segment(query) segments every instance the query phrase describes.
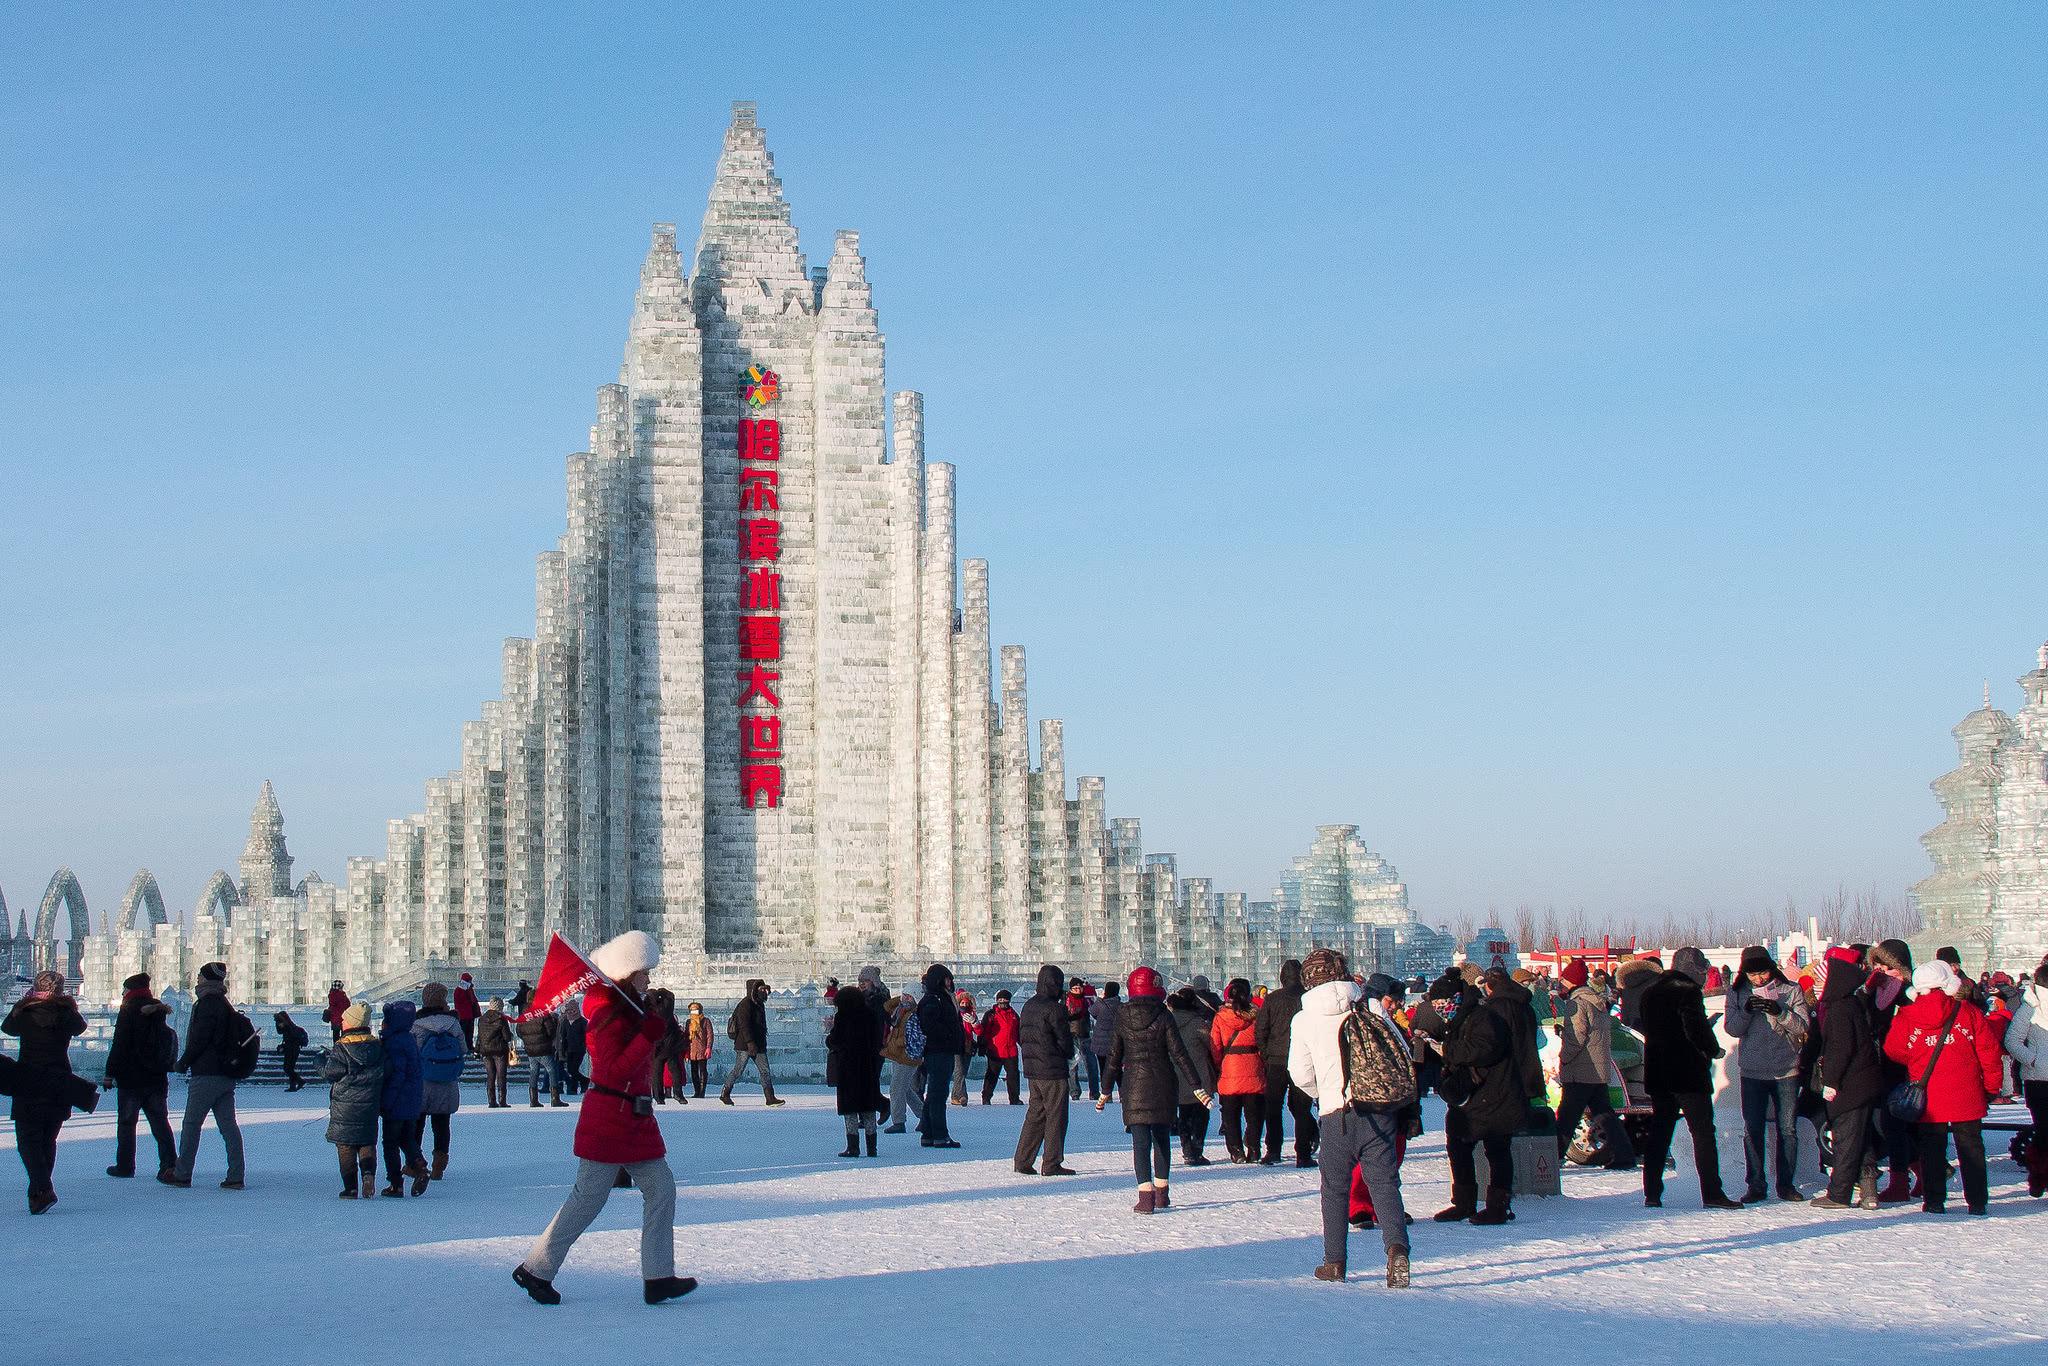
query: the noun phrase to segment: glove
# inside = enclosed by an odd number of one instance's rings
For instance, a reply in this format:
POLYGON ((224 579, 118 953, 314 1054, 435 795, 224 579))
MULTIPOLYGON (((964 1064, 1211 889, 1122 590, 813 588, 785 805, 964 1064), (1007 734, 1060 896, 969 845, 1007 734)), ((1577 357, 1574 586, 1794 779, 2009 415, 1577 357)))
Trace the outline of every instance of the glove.
POLYGON ((1825 1101, 1832 1102, 1837 1098, 1837 1089, 1831 1086, 1825 1086, 1822 1091, 1822 1096, 1825 1101))
POLYGON ((1748 1004, 1748 1008, 1752 1011, 1759 1011, 1774 1016, 1783 1013, 1783 1006, 1774 999, 1759 996, 1751 999, 1748 1004))

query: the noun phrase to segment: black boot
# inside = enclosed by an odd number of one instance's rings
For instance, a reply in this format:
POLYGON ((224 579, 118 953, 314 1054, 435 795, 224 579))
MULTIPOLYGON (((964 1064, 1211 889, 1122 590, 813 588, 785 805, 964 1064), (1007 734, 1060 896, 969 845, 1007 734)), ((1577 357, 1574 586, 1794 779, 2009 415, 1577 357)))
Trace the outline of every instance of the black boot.
POLYGON ((856 1133, 849 1131, 846 1137, 846 1149, 838 1155, 844 1158, 856 1158, 860 1155, 856 1133))
POLYGON ((1476 1225, 1500 1225, 1513 1220, 1514 1216, 1510 1207, 1511 1190, 1499 1188, 1488 1188, 1485 1208, 1471 1216, 1470 1222, 1476 1225))
POLYGON ((693 1278, 672 1276, 644 1280, 643 1301, 651 1305, 686 1295, 696 1288, 698 1282, 693 1278))
POLYGON ((866 1131, 866 1154, 869 1158, 878 1156, 878 1138, 877 1131, 871 1128, 866 1131))
POLYGON ((558 1305, 561 1301, 561 1296, 554 1288, 551 1281, 540 1278, 529 1272, 522 1263, 515 1268, 511 1276, 535 1302, 545 1305, 558 1305))

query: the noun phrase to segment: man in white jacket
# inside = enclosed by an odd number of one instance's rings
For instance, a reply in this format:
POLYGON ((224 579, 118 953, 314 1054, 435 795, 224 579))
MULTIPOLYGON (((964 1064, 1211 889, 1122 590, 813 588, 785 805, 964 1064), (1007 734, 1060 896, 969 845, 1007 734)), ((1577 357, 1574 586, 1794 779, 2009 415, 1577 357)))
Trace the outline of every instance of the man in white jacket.
MULTIPOLYGON (((1372 1199, 1387 1256, 1387 1285, 1405 1289, 1409 1283, 1408 1223, 1400 1192, 1397 1157, 1398 1113, 1351 1103, 1347 1090, 1341 1031, 1359 994, 1342 955, 1331 949, 1317 949, 1304 960, 1302 1009, 1293 1022, 1287 1067, 1293 1084, 1318 1102, 1320 1138, 1319 1157, 1324 1260, 1314 1273, 1319 1280, 1343 1281, 1346 1271, 1349 1194, 1353 1168, 1359 1169, 1372 1199)), ((1388 1026, 1403 1059, 1407 1053, 1395 1030, 1388 1026)), ((1414 1098, 1411 1072, 1408 1095, 1414 1098)))

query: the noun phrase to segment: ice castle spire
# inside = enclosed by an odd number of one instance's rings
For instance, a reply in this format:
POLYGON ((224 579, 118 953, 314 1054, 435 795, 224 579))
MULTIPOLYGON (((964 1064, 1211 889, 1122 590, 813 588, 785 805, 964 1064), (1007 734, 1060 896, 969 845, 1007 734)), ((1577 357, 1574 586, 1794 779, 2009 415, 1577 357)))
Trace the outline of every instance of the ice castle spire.
POLYGON ((713 294, 723 290, 725 311, 776 316, 795 308, 808 311, 814 290, 767 143, 751 101, 735 101, 698 241, 695 298, 701 309, 713 294))
POLYGON ((293 860, 286 847, 281 810, 270 781, 266 778, 252 812, 249 838, 239 862, 242 900, 246 904, 257 898, 291 895, 290 871, 293 860))

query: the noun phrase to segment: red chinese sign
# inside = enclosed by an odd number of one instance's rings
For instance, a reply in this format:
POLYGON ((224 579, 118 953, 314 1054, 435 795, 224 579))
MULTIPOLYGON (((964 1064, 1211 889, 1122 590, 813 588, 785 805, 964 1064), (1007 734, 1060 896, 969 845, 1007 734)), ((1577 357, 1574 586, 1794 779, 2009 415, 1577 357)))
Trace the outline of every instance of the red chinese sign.
MULTIPOLYGON (((739 774, 742 804, 749 809, 778 808, 783 794, 781 699, 777 691, 783 646, 781 578, 777 567, 781 553, 780 478, 781 431, 778 419, 746 418, 739 421, 737 447, 739 457, 737 547, 741 568, 740 615, 736 622, 737 658, 745 666, 738 674, 739 774)), ((779 397, 779 376, 756 365, 744 377, 746 403, 757 410, 779 397)))

